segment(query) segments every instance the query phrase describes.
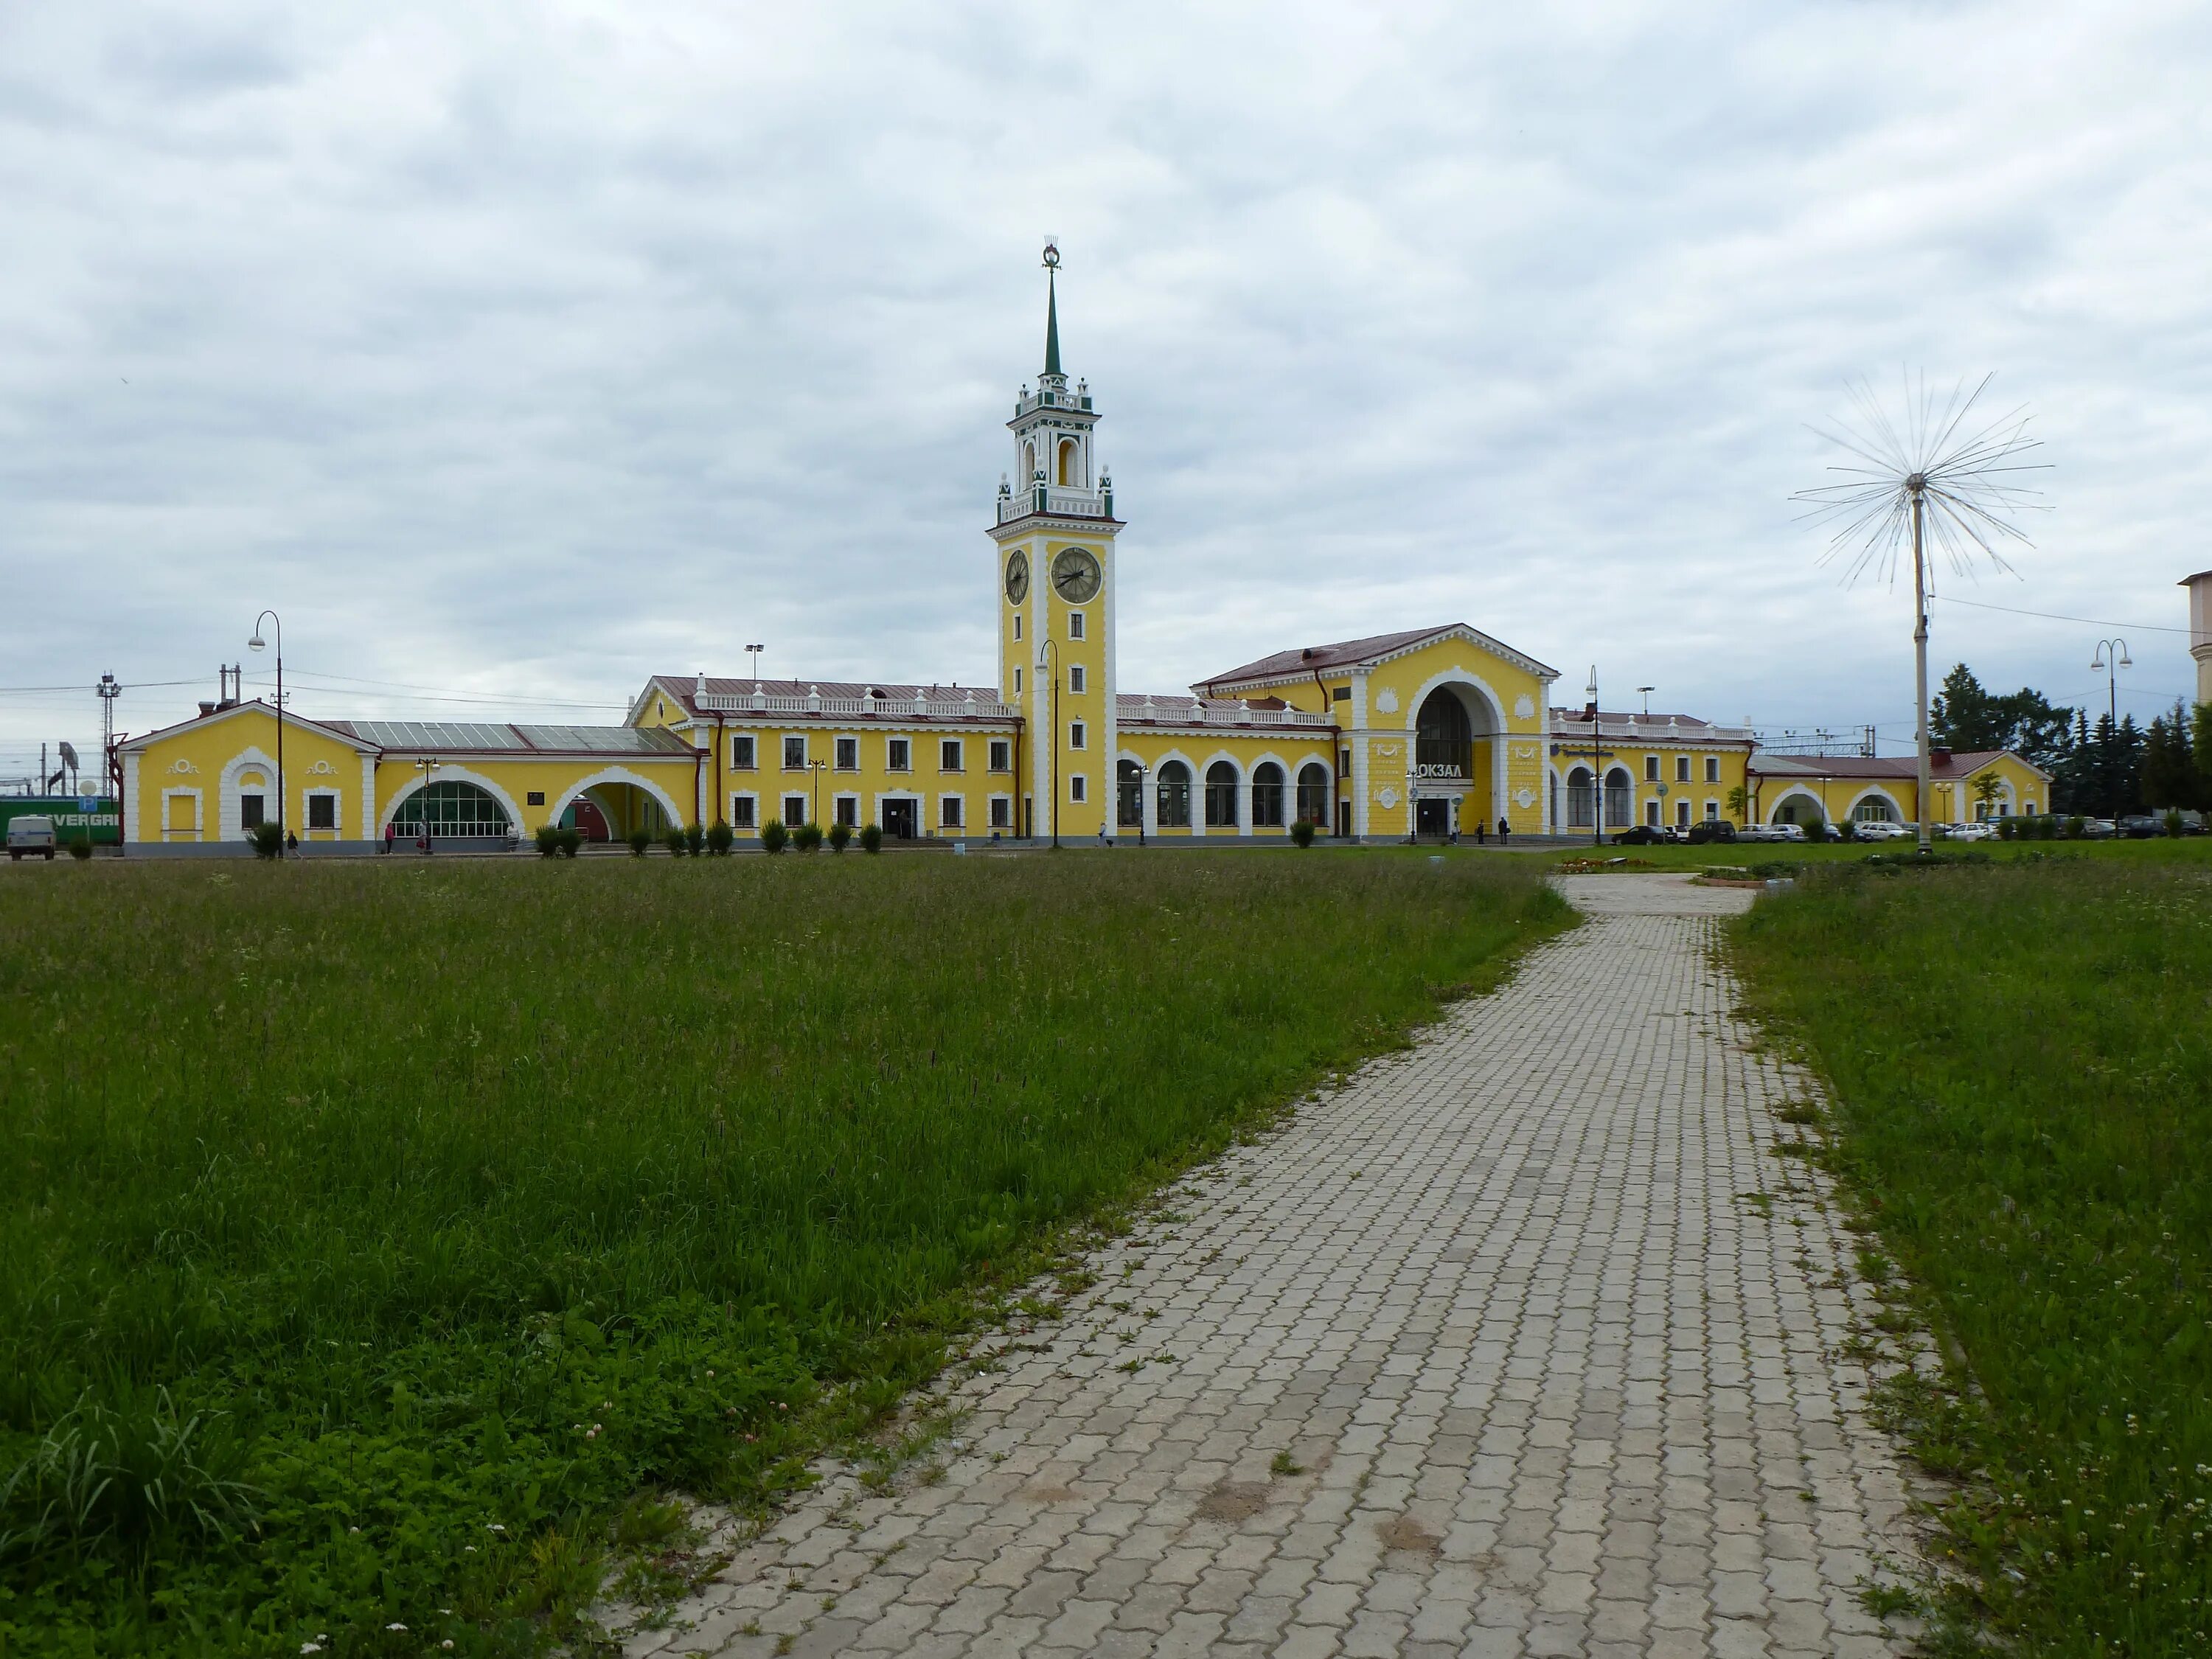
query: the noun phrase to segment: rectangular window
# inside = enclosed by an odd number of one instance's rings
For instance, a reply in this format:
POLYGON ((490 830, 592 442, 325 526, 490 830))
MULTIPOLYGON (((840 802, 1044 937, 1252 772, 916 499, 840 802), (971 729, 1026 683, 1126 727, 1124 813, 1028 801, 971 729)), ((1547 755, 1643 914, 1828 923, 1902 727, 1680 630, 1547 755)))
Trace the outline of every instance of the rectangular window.
POLYGON ((249 830, 258 827, 264 820, 264 798, 261 793, 242 794, 240 799, 241 828, 249 830))
POLYGON ((1686 798, 1678 800, 1676 807, 1676 821, 1678 828, 1687 829, 1691 822, 1691 802, 1686 798))
POLYGON ((940 805, 940 828, 952 830, 962 829, 963 822, 963 800, 959 796, 949 796, 942 799, 940 805))
POLYGON ((1018 665, 1014 669, 1013 684, 1013 690, 1018 696, 1021 692, 1023 688, 1023 669, 1018 665))
POLYGON ((787 827, 797 826, 808 821, 807 797, 801 795, 785 795, 782 802, 783 821, 787 827))
POLYGON ((940 770, 946 772, 959 772, 964 769, 963 763, 963 742, 958 739, 943 739, 940 744, 940 770))
POLYGON ((527 791, 526 805, 541 806, 545 805, 545 795, 544 791, 527 791))
MULTIPOLYGON (((335 830, 337 798, 330 793, 315 793, 308 796, 307 802, 308 811, 308 827, 312 830, 335 830)), ((537 804, 543 805, 543 796, 540 793, 537 804)))
POLYGON ((853 828, 858 828, 858 798, 851 795, 840 795, 834 803, 834 817, 836 823, 853 828))
POLYGON ((1717 821, 1719 816, 1719 801, 1709 799, 1705 804, 1705 817, 1709 821, 1717 821))
POLYGON ((910 740, 903 738, 891 738, 887 742, 887 766, 890 770, 902 772, 910 769, 910 740))
POLYGON ((1019 612, 1016 612, 1013 617, 1013 639, 1018 641, 1023 638, 1023 617, 1019 612))
POLYGON ((1340 750, 1340 759, 1339 772, 1340 776, 1348 777, 1352 772, 1352 752, 1348 748, 1340 750))
POLYGON ((1351 694, 1350 688, 1340 686, 1334 689, 1331 694, 1333 701, 1344 702, 1350 700, 1351 694))
POLYGON ((732 737, 731 749, 731 767, 736 770, 756 770, 756 738, 750 734, 737 734, 732 737))
POLYGON ((835 762, 837 770, 858 770, 858 738, 852 737, 840 737, 835 740, 835 762))
POLYGON ((1082 694, 1086 690, 1085 665, 1070 665, 1068 690, 1073 694, 1082 694))
POLYGON ((1004 772, 1011 769, 1011 742, 1006 739, 991 740, 988 745, 988 761, 989 769, 995 772, 1004 772))
POLYGON ((1660 757, 1654 754, 1647 754, 1644 758, 1644 777, 1647 781, 1658 781, 1660 778, 1660 757))
POLYGON ((990 827, 994 830, 1005 830, 1012 828, 1012 803, 1009 798, 1000 796, 992 798, 990 804, 990 827))
POLYGON ((806 764, 806 738, 802 736, 786 736, 783 739, 783 769, 787 770, 805 770, 806 764))
POLYGON ((756 827, 756 798, 749 794, 732 795, 731 805, 730 823, 733 829, 750 830, 756 827))
POLYGON ((1085 612, 1071 611, 1068 617, 1068 637, 1072 640, 1081 640, 1085 638, 1085 612))
POLYGON ((1086 780, 1084 775, 1077 774, 1070 776, 1070 800, 1074 803, 1084 803, 1086 799, 1086 780))
POLYGON ((1676 760, 1675 781, 1686 783, 1691 781, 1691 758, 1687 756, 1679 756, 1676 760))
POLYGON ((1720 763, 1717 757, 1706 757, 1705 762, 1705 781, 1710 784, 1717 784, 1720 780, 1720 763))
POLYGON ((1069 747, 1073 750, 1083 750, 1085 746, 1085 726, 1084 721, 1071 722, 1069 732, 1069 747))
POLYGON ((1656 827, 1661 822, 1661 811, 1660 804, 1655 800, 1645 802, 1645 816, 1647 825, 1656 827))

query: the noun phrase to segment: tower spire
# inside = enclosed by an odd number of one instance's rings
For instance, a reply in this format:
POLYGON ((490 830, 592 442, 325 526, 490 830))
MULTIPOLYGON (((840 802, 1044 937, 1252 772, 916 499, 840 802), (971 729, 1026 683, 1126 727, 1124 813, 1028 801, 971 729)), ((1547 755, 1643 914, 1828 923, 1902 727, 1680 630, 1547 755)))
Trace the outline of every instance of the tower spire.
POLYGON ((1056 311, 1056 271, 1060 263, 1060 255, 1055 239, 1048 239, 1044 248, 1043 263, 1048 272, 1048 325, 1043 374, 1060 377, 1062 374, 1058 338, 1056 311))

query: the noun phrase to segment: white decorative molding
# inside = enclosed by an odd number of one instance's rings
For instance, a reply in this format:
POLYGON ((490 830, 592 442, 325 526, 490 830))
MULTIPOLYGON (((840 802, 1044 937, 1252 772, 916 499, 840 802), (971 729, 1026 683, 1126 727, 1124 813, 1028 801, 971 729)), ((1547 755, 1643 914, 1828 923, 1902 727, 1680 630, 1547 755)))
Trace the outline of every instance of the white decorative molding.
POLYGON ((1375 798, 1377 803, 1387 811, 1394 808, 1398 803, 1398 793, 1394 787, 1385 786, 1375 792, 1375 798))
POLYGON ((1536 798, 1535 792, 1526 786, 1522 786, 1514 792, 1512 798, 1516 805, 1525 811, 1534 805, 1536 798))
MULTIPOLYGON (((1516 719, 1528 720, 1533 718, 1535 713, 1534 701, 1528 695, 1524 693, 1516 697, 1513 710, 1516 719)), ((1528 804, 1523 800, 1521 804, 1524 805, 1528 804)))
POLYGON ((1386 688, 1378 692, 1374 701, 1374 705, 1377 712, 1387 714, 1396 712, 1399 706, 1398 700, 1395 690, 1386 688))
POLYGON ((336 769, 327 758, 319 758, 306 769, 306 775, 315 777, 336 776, 336 769))
POLYGON ((167 769, 170 773, 181 775, 197 775, 201 769, 187 757, 179 755, 167 769))

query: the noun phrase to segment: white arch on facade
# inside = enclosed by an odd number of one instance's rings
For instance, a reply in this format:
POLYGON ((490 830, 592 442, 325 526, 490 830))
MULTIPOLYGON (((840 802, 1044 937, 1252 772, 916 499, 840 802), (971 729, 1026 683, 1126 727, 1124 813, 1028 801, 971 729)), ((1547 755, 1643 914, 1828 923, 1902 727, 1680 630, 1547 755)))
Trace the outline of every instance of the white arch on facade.
POLYGON ((1208 775, 1214 765, 1226 762, 1235 775, 1235 816, 1230 832, 1239 836, 1249 834, 1249 777, 1233 755, 1224 750, 1217 750, 1199 769, 1193 786, 1196 799, 1193 826, 1194 834, 1211 834, 1212 827, 1206 824, 1203 811, 1203 793, 1208 775))
POLYGON ((1192 834, 1202 833, 1203 769, 1196 764, 1188 753, 1178 749, 1170 749, 1164 753, 1146 775, 1145 787, 1147 800, 1148 832, 1156 832, 1159 827, 1157 823, 1158 774, 1170 762, 1181 762, 1190 775, 1192 834))
POLYGON ((547 821, 557 823, 568 805, 588 790, 603 784, 619 783, 635 786, 659 802, 672 825, 681 826, 689 820, 674 799, 657 781, 620 765, 609 767, 578 781, 559 797, 549 811, 547 821))
POLYGON ((1273 763, 1281 775, 1285 795, 1284 824, 1279 827, 1285 829, 1295 813, 1293 809, 1296 785, 1295 769, 1276 751, 1268 749, 1255 758, 1240 788, 1240 807, 1243 833, 1249 836, 1255 833, 1258 827, 1253 821, 1252 788, 1261 766, 1273 763))
POLYGON ((1771 824, 1783 821, 1778 816, 1782 810, 1794 801, 1802 800, 1825 820, 1827 815, 1827 809, 1817 794, 1800 784, 1792 784, 1766 809, 1765 822, 1771 824))
POLYGON ((1893 815, 1893 821, 1901 823, 1908 821, 1901 805, 1887 788, 1878 785, 1871 785, 1863 789, 1851 799, 1845 810, 1846 818, 1856 820, 1857 809, 1861 804, 1871 799, 1881 799, 1887 804, 1893 815))
POLYGON ((1406 729, 1409 744, 1413 740, 1419 711, 1432 691, 1447 685, 1472 688, 1486 706, 1490 730, 1474 732, 1476 740, 1489 739, 1492 749, 1492 775, 1488 807, 1503 811, 1507 799, 1508 764, 1508 732, 1504 703, 1497 690, 1478 675, 1456 664, 1431 676, 1419 686, 1407 703, 1406 729))
MULTIPOLYGON (((246 834, 240 820, 239 775, 251 766, 266 771, 270 794, 278 791, 278 769, 274 757, 256 746, 250 746, 234 756, 222 768, 218 776, 217 840, 227 841, 239 839, 246 834)), ((281 794, 278 799, 277 820, 290 823, 283 811, 281 794)))
MULTIPOLYGON (((510 795, 493 780, 469 768, 441 762, 429 776, 428 782, 465 781, 482 789, 497 801, 518 835, 524 827, 524 817, 510 795)), ((380 811, 375 835, 380 839, 385 828, 395 821, 399 808, 425 785, 410 780, 380 811)), ((557 822, 557 810, 551 821, 557 822)))

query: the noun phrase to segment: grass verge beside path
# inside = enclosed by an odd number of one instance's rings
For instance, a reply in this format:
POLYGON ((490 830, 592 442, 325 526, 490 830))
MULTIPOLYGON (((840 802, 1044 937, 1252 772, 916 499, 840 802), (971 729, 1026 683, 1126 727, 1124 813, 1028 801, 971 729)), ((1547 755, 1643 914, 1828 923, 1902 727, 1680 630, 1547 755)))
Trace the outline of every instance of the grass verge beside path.
MULTIPOLYGON (((2212 1653, 2212 859, 2186 843, 2181 856, 2045 860, 1890 873, 1839 867, 1805 875, 1796 892, 1759 903, 1733 935, 1753 1012, 1804 1048, 1834 1086, 1833 1158, 1956 1357, 1951 1390, 1898 1389, 1892 1398, 1915 1455, 1965 1483, 1941 1518, 1943 1550, 1970 1577, 1944 1592, 1942 1640, 1964 1650, 1978 1626, 2041 1656, 2212 1653)), ((1879 1283, 1888 1264, 1871 1251, 1861 1265, 1879 1283)))
POLYGON ((1569 921, 1534 866, 1467 859, 866 859, 823 856, 732 861, 100 866, 0 888, 0 1654, 521 1653, 572 1638, 614 1540, 647 1546, 672 1523, 657 1491, 756 1504, 798 1477, 805 1455, 931 1375, 978 1292, 1019 1282, 1060 1228, 1130 1200, 1503 971, 1517 947, 1569 921))

